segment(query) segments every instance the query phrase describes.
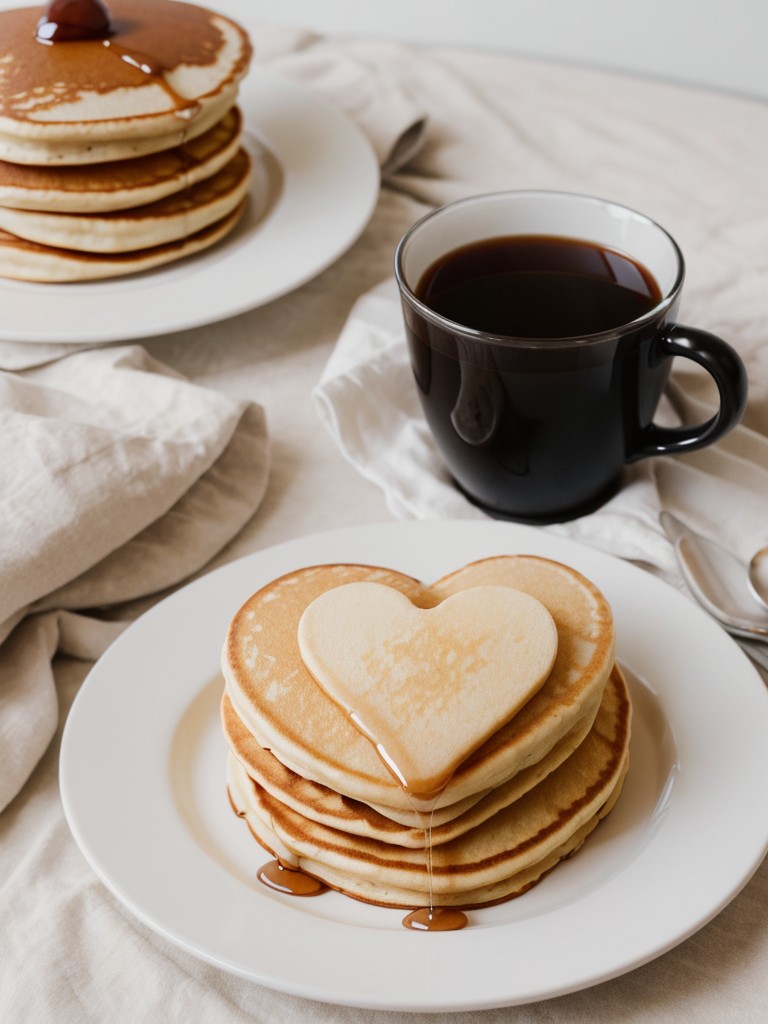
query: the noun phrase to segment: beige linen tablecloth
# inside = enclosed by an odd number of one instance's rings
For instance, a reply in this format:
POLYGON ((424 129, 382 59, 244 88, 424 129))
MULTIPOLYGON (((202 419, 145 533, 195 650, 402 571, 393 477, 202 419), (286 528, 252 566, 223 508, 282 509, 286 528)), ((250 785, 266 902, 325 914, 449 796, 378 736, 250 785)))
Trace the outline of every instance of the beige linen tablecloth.
MULTIPOLYGON (((369 134, 383 168, 383 188, 371 223, 347 255, 296 293, 224 323, 143 342, 152 357, 204 389, 228 395, 235 416, 262 407, 269 427, 271 467, 266 494, 250 496, 256 512, 234 538, 222 538, 207 554, 209 567, 286 539, 327 528, 404 517, 448 514, 416 487, 418 501, 409 506, 402 474, 385 478, 365 443, 352 452, 349 423, 332 434, 319 415, 343 357, 352 360, 370 324, 370 307, 355 303, 391 277, 393 247, 406 228, 430 206, 468 194, 498 188, 552 188, 593 193, 640 208, 663 223, 678 239, 689 260, 683 319, 729 338, 749 364, 751 396, 744 429, 723 452, 691 458, 680 472, 639 470, 613 513, 569 526, 565 532, 648 564, 674 582, 674 564, 653 519, 660 492, 714 534, 740 522, 759 532, 768 436, 768 300, 768 207, 763 177, 768 163, 768 107, 757 101, 513 57, 407 46, 370 40, 318 40, 310 34, 264 27, 254 32, 257 60, 337 102, 369 134), (702 508, 719 483, 719 493, 743 484, 743 515, 702 508), (628 538, 640 546, 621 551, 628 538)), ((385 1023, 394 1015, 315 1003, 269 990, 201 962, 140 924, 102 885, 79 853, 64 820, 57 784, 58 740, 69 706, 90 665, 86 649, 54 661, 59 730, 27 781, 0 817, 0 1020, 12 1022, 318 1022, 385 1023)), ((590 989, 542 1003, 456 1015, 461 1024, 696 1021, 710 1024, 763 1022, 768 1009, 768 874, 764 864, 741 894, 710 924, 655 962, 590 989)), ((698 402, 709 397, 697 376, 683 373, 679 380, 698 402)), ((400 373, 403 361, 395 350, 392 365, 400 373)), ((385 303, 383 316, 391 324, 392 306, 385 303)), ((385 423, 377 435, 390 443, 385 423)))

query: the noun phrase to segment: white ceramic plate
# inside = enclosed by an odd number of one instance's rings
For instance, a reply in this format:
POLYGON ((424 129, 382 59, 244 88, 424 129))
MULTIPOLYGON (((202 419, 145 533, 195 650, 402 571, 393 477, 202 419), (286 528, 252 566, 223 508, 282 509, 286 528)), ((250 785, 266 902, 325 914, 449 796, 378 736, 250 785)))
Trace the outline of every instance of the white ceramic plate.
POLYGON ((85 856, 106 885, 136 916, 174 943, 230 972, 299 996, 362 1007, 422 1011, 474 1009, 534 1001, 588 986, 628 971, 673 947, 717 914, 747 881, 766 853, 768 819, 753 808, 763 806, 768 780, 768 694, 759 676, 731 639, 688 599, 638 568, 564 539, 514 524, 441 521, 361 527, 305 538, 256 553, 200 579, 159 604, 129 629, 96 664, 75 701, 65 729, 61 755, 61 788, 67 820, 85 856), (498 553, 535 553, 568 562, 601 586, 614 608, 619 658, 628 669, 634 703, 632 763, 621 800, 579 853, 518 900, 471 913, 470 927, 455 933, 415 934, 402 927, 402 912, 367 906, 332 892, 307 901, 269 892, 256 881, 256 870, 268 859, 229 807, 225 791, 225 746, 218 724, 219 655, 229 618, 254 590, 285 571, 317 562, 352 561, 385 564, 429 581, 474 559, 498 553))
POLYGON ((356 240, 371 216, 379 191, 379 168, 374 154, 363 134, 338 110, 305 88, 255 69, 243 83, 239 104, 245 117, 246 143, 252 151, 262 146, 272 154, 282 173, 282 188, 263 217, 257 216, 262 203, 262 176, 254 174, 251 206, 235 231, 212 249, 149 272, 101 281, 57 286, 0 279, 0 341, 72 343, 114 341, 151 336, 211 323, 262 305, 300 286, 330 265, 356 240))

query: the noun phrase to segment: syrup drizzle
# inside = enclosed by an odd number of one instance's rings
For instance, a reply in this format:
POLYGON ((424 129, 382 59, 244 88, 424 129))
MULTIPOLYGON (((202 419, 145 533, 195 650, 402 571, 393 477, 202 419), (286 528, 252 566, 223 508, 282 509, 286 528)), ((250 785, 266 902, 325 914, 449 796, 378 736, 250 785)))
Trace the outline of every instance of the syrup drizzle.
MULTIPOLYGON (((425 844, 425 863, 428 885, 427 897, 428 901, 427 906, 407 915, 402 922, 405 927, 414 929, 432 931, 458 930, 468 925, 468 917, 462 912, 456 909, 435 907, 434 903, 433 882, 434 874, 433 865, 432 818, 438 798, 450 780, 446 779, 439 788, 431 792, 417 794, 423 799, 432 799, 431 810, 424 812, 414 807, 424 834, 425 844)), ((383 763, 408 797, 413 793, 406 776, 388 751, 385 742, 374 734, 357 712, 351 709, 348 713, 352 724, 372 743, 383 763)))
POLYGON ((468 918, 462 911, 448 907, 425 908, 416 909, 403 919, 403 924, 407 929, 422 931, 450 931, 463 929, 468 923, 468 918))
POLYGON ((294 896, 310 897, 315 896, 327 891, 328 887, 323 883, 300 870, 286 867, 277 860, 272 860, 263 865, 257 873, 257 878, 268 887, 282 893, 294 896))
POLYGON ((181 96, 171 86, 165 77, 166 67, 152 55, 124 47, 111 38, 113 31, 108 10, 102 0, 52 0, 36 27, 36 40, 47 44, 91 40, 98 42, 120 60, 156 81, 172 101, 176 115, 185 120, 191 119, 200 108, 200 103, 181 96))
MULTIPOLYGON (((426 931, 451 931, 463 929, 469 923, 467 915, 457 908, 435 906, 433 886, 434 873, 433 864, 432 818, 438 799, 450 779, 445 780, 441 787, 434 792, 414 794, 405 775, 395 761, 389 754, 381 737, 375 736, 353 709, 347 713, 355 726, 373 745, 382 761, 408 797, 417 795, 424 799, 431 799, 431 810, 424 812, 413 805, 424 833, 425 865, 427 880, 427 905, 408 913, 402 920, 403 926, 411 930, 426 931)), ((279 879, 282 868, 278 861, 273 861, 264 866, 258 873, 259 880, 272 887, 296 895, 306 895, 274 883, 274 878, 279 879)))
POLYGON ((409 913, 402 920, 403 926, 411 930, 426 931, 450 931, 463 929, 468 923, 467 915, 455 908, 434 906, 432 821, 437 797, 435 797, 432 808, 429 812, 416 811, 424 832, 425 846, 425 862, 428 884, 427 896, 428 900, 427 906, 420 908, 409 913))
MULTIPOLYGON (((410 930, 435 932, 460 930, 468 925, 468 917, 464 912, 456 908, 435 906, 433 887, 433 859, 432 826, 433 809, 428 812, 417 811, 425 835, 425 864, 428 882, 427 905, 410 912, 402 920, 403 926, 410 930)), ((269 888, 290 896, 317 896, 330 888, 317 879, 300 870, 286 867, 277 858, 264 864, 257 873, 258 880, 269 888)))
POLYGON ((173 102, 176 115, 184 119, 190 119, 199 110, 200 104, 195 101, 184 98, 171 87, 164 74, 165 69, 160 61, 148 54, 126 48, 116 43, 111 39, 104 39, 102 45, 123 62, 140 71, 157 82, 173 102))

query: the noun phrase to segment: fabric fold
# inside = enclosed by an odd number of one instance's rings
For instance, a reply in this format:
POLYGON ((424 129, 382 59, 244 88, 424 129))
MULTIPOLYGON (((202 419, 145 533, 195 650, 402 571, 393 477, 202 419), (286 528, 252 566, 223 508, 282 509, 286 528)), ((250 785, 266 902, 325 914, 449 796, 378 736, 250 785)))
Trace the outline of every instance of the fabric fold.
POLYGON ((0 811, 21 787, 54 734, 58 720, 51 660, 57 652, 86 660, 95 660, 131 619, 120 615, 126 603, 158 594, 202 569, 246 524, 262 502, 269 472, 269 447, 264 412, 259 406, 192 384, 153 359, 138 345, 81 352, 20 374, 0 374, 0 425, 8 453, 0 466, 0 579, 0 746, 8 763, 0 788, 0 811))
POLYGON ((426 139, 427 116, 412 82, 407 61, 403 60, 403 47, 399 44, 365 38, 345 41, 343 46, 333 40, 299 30, 289 30, 270 38, 268 50, 256 41, 256 54, 265 67, 304 85, 323 96, 346 114, 361 130, 373 147, 384 177, 400 171, 419 151, 426 139))

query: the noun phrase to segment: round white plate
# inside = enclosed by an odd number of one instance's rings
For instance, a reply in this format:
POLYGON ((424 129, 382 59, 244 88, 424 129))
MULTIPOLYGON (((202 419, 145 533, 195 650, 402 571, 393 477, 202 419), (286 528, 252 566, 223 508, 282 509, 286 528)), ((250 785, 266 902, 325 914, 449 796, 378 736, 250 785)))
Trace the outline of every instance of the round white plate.
POLYGON ((441 521, 362 526, 301 539, 256 553, 207 575, 160 603, 133 625, 96 664, 78 695, 66 724, 61 754, 61 789, 67 819, 78 844, 100 878, 134 914, 166 938, 218 966, 272 988, 314 999, 369 1008, 421 1011, 474 1009, 528 1002, 576 990, 621 974, 670 949, 716 915, 747 881, 767 851, 768 819, 753 809, 763 805, 768 781, 768 694, 759 676, 731 639, 688 599, 636 567, 564 539, 515 524, 441 521), (518 900, 470 913, 470 926, 461 932, 417 935, 401 926, 403 912, 368 906, 331 892, 307 901, 271 892, 256 881, 256 871, 268 858, 228 806, 225 788, 225 747, 218 720, 220 650, 230 617, 251 593, 274 577, 303 565, 337 561, 379 563, 430 581, 476 558, 502 553, 534 553, 561 560, 582 571, 601 587, 615 610, 618 656, 629 672, 634 708, 630 770, 620 802, 579 852, 518 900))
POLYGON ((252 70, 242 86, 239 103, 245 119, 246 144, 253 151, 262 146, 273 156, 282 174, 282 187, 263 216, 259 216, 262 200, 262 175, 254 174, 251 206, 234 232, 209 250, 152 271, 95 282, 51 285, 0 279, 0 341, 71 343, 114 341, 152 336, 218 321, 266 303, 298 287, 325 269, 348 249, 368 222, 378 197, 380 177, 375 154, 364 136, 341 112, 307 89, 259 70, 252 70))

